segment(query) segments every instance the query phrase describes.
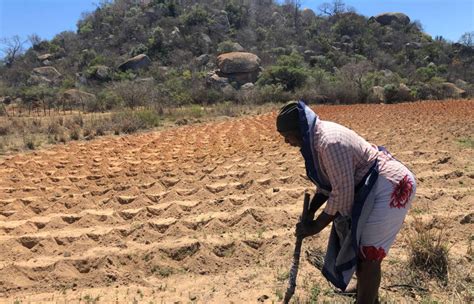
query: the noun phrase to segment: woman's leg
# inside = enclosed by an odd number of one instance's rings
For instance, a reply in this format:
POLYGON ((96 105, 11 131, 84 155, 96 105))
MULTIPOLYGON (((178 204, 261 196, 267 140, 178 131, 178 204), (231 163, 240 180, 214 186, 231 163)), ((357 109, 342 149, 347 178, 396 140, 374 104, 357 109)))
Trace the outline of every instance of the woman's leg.
POLYGON ((381 278, 381 261, 365 261, 367 260, 358 262, 357 271, 357 276, 358 280, 357 287, 357 303, 364 303, 371 304, 378 303, 378 292, 380 284, 381 278))
POLYGON ((392 182, 382 175, 380 175, 374 188, 375 194, 375 200, 373 209, 368 218, 361 236, 359 256, 359 261, 357 271, 357 293, 358 303, 377 303, 379 289, 381 277, 381 263, 387 254, 397 235, 401 228, 416 191, 416 186, 413 175, 408 174, 397 183, 392 182))

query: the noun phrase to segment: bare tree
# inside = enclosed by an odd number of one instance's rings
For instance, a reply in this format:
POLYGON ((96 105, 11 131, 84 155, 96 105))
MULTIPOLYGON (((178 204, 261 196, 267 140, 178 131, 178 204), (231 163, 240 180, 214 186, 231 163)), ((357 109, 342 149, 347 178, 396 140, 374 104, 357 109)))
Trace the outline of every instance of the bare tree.
POLYGON ((468 47, 474 47, 474 31, 470 32, 467 32, 462 35, 459 40, 459 44, 460 43, 468 47))
POLYGON ((299 13, 301 6, 301 0, 285 0, 285 5, 286 5, 292 8, 293 12, 293 19, 295 31, 298 32, 299 26, 299 13))
POLYGON ((113 91, 122 99, 125 105, 131 109, 148 105, 150 104, 152 98, 151 97, 154 91, 153 83, 145 81, 123 81, 114 83, 112 87, 113 91))
POLYGON ((28 40, 33 48, 39 45, 42 41, 42 39, 38 34, 34 33, 28 36, 28 40))
POLYGON ((22 55, 24 51, 24 47, 25 41, 22 41, 20 37, 16 35, 10 38, 1 38, 0 41, 0 45, 1 47, 0 51, 2 54, 4 59, 2 60, 4 61, 6 66, 8 67, 12 66, 14 62, 18 59, 18 57, 22 55))
POLYGON ((325 2, 321 4, 318 8, 318 9, 322 15, 332 16, 341 14, 349 10, 351 11, 356 9, 351 7, 347 8, 346 9, 346 4, 341 0, 334 0, 330 3, 325 2))

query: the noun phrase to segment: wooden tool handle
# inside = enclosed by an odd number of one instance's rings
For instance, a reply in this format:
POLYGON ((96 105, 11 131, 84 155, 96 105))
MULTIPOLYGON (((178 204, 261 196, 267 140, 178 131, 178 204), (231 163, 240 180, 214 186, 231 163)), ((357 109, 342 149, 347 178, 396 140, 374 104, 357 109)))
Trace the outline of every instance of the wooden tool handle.
MULTIPOLYGON (((299 267, 299 263, 303 238, 298 236, 295 243, 295 248, 294 252, 292 265, 290 270, 288 287, 286 291, 283 303, 288 304, 295 291, 296 285, 296 280, 299 267)), ((306 193, 305 192, 303 208, 302 214, 300 218, 300 222, 306 221, 307 216, 309 208, 310 194, 306 193)))

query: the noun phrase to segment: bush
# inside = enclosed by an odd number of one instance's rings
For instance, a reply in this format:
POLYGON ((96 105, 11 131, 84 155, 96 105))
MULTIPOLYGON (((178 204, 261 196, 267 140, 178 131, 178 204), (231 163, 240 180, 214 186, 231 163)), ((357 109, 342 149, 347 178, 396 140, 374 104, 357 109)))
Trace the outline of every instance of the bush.
POLYGON ((108 89, 104 89, 98 94, 96 99, 89 100, 86 104, 86 110, 90 112, 103 112, 122 107, 123 105, 123 100, 113 91, 108 89))
POLYGON ((194 75, 188 71, 184 71, 182 74, 177 71, 170 71, 165 82, 164 82, 160 91, 164 98, 171 102, 175 105, 184 105, 189 104, 195 101, 196 96, 194 94, 195 84, 201 85, 202 88, 202 83, 199 83, 201 79, 194 79, 194 75))
POLYGON ((384 93, 386 101, 386 103, 390 103, 389 104, 397 101, 398 88, 396 85, 392 84, 388 84, 384 86, 384 93))
POLYGON ((276 65, 270 67, 264 71, 258 82, 259 85, 281 85, 285 91, 293 91, 297 88, 302 86, 309 75, 308 71, 304 68, 303 63, 303 57, 296 53, 292 53, 292 54, 288 56, 286 55, 280 56, 278 60, 276 65))
POLYGON ((35 138, 31 135, 24 135, 23 138, 24 147, 29 150, 33 150, 35 149, 37 145, 35 141, 35 138))
POLYGON ((84 21, 86 22, 80 22, 78 25, 78 33, 82 35, 87 35, 93 32, 94 29, 93 28, 92 22, 88 21, 84 21))
POLYGON ((220 54, 227 53, 235 51, 235 47, 234 42, 230 41, 229 39, 218 44, 217 53, 220 54))
POLYGON ((243 25, 244 21, 244 17, 243 10, 238 5, 233 2, 228 2, 225 7, 229 21, 230 25, 237 29, 238 29, 243 25))
POLYGON ((136 45, 138 46, 133 47, 129 54, 130 57, 134 57, 141 54, 147 54, 148 52, 148 47, 143 44, 136 45))
POLYGON ((185 25, 188 26, 206 25, 210 23, 210 20, 208 12, 202 7, 198 5, 194 5, 190 10, 190 11, 182 15, 182 20, 185 25))
POLYGON ((46 128, 46 131, 48 135, 58 135, 62 133, 64 129, 62 125, 63 123, 63 121, 58 119, 52 119, 49 123, 46 128))
POLYGON ((112 122, 116 127, 116 131, 118 130, 124 133, 133 133, 139 130, 143 129, 147 129, 159 126, 160 122, 160 117, 156 112, 149 110, 142 110, 138 111, 126 111, 112 114, 112 122))
POLYGON ((150 49, 154 51, 158 51, 162 46, 165 38, 163 29, 162 28, 158 26, 152 30, 151 36, 148 40, 148 44, 150 49))
POLYGON ((257 91, 255 103, 257 104, 261 104, 269 102, 283 102, 287 101, 291 99, 291 95, 287 92, 286 93, 282 85, 278 84, 275 85, 265 85, 258 88, 257 91))
POLYGON ((427 82, 437 75, 437 68, 434 66, 430 66, 426 67, 422 67, 417 69, 416 72, 416 79, 423 82, 427 82))
MULTIPOLYGON (((115 83, 111 89, 112 89, 118 98, 123 101, 124 105, 132 109, 138 107, 143 106, 151 102, 152 95, 155 90, 153 85, 147 82, 131 81, 120 81, 122 82, 115 83)), ((116 99, 112 101, 117 101, 116 99)))
POLYGON ((80 133, 78 128, 76 128, 70 131, 70 139, 73 140, 79 140, 80 136, 80 133))

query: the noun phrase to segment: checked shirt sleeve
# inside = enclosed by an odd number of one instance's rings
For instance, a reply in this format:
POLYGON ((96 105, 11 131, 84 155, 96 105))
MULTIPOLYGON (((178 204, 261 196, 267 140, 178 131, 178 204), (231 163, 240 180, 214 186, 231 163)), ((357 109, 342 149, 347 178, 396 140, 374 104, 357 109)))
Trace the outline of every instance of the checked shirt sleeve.
POLYGON ((354 179, 354 172, 353 159, 350 148, 339 142, 327 144, 325 148, 321 150, 321 158, 329 179, 332 189, 327 203, 324 212, 330 215, 334 215, 338 212, 342 215, 350 215, 353 203, 355 182, 354 179))

